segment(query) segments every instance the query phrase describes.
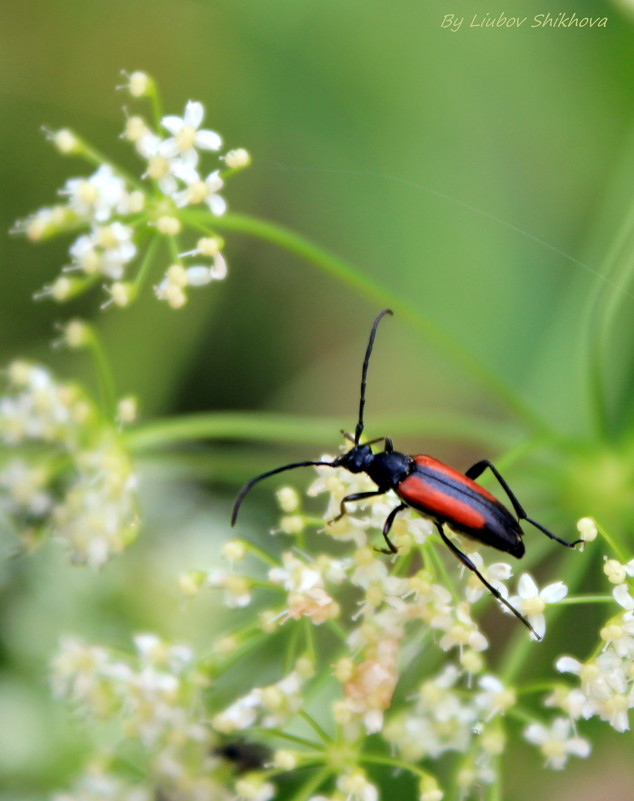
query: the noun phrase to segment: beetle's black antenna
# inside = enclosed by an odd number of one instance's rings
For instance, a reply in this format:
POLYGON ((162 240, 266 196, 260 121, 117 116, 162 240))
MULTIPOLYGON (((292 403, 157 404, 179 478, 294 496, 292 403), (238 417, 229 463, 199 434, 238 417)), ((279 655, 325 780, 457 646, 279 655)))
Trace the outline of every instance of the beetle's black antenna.
POLYGON ((302 461, 304 462, 292 463, 266 472, 257 476, 244 485, 238 494, 234 503, 231 518, 231 527, 235 524, 241 504, 247 494, 254 485, 261 480, 284 471, 306 466, 317 466, 322 465, 334 467, 338 465, 333 463, 324 461, 302 461))
POLYGON ((359 414, 358 422, 355 431, 354 442, 355 446, 359 444, 364 425, 363 418, 365 402, 365 395, 367 374, 370 357, 372 351, 377 328, 382 318, 387 314, 393 315, 392 309, 385 309, 379 313, 374 322, 372 327, 366 352, 363 364, 360 395, 359 414))

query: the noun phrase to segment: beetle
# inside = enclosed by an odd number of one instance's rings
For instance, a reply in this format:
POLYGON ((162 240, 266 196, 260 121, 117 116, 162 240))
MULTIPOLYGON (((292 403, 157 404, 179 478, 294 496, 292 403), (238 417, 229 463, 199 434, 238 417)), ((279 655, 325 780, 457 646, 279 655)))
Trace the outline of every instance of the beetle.
POLYGON ((520 521, 529 523, 551 539, 571 549, 582 540, 570 542, 560 538, 536 521, 529 517, 506 481, 493 464, 487 459, 479 460, 463 474, 429 455, 408 455, 395 451, 391 437, 382 437, 361 443, 364 426, 364 410, 368 367, 378 326, 384 316, 394 314, 390 309, 383 309, 373 323, 363 363, 358 418, 354 436, 345 431, 340 432, 353 446, 331 462, 321 460, 294 462, 258 475, 242 487, 233 505, 231 525, 235 524, 240 507, 247 493, 260 480, 285 471, 306 466, 341 467, 353 473, 365 473, 377 485, 377 489, 349 494, 341 500, 339 515, 331 523, 341 519, 347 512, 346 504, 382 495, 392 489, 401 501, 385 519, 382 532, 387 548, 376 549, 387 554, 394 554, 398 551, 388 535, 397 515, 409 506, 433 522, 443 542, 465 567, 474 573, 492 595, 526 625, 537 639, 541 639, 529 622, 481 573, 473 561, 445 534, 444 525, 469 538, 518 558, 524 555, 525 549, 520 521), (492 494, 475 481, 487 468, 491 471, 508 497, 515 515, 492 494), (383 450, 374 453, 371 445, 383 442, 383 450))

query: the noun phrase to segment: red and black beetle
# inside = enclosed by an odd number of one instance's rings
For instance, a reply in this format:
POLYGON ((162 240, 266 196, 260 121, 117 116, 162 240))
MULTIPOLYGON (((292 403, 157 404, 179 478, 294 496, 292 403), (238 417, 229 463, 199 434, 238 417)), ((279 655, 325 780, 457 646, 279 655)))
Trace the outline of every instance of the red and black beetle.
POLYGON ((394 450, 391 438, 383 437, 361 444, 360 440, 364 427, 364 410, 367 372, 377 328, 381 319, 393 311, 386 309, 379 313, 373 324, 363 364, 358 421, 354 437, 344 430, 343 436, 354 444, 352 448, 332 461, 305 461, 289 464, 256 476, 241 489, 234 503, 231 522, 234 526, 241 503, 254 484, 263 479, 281 472, 299 467, 315 465, 342 467, 351 472, 367 474, 377 486, 376 490, 350 494, 342 499, 337 520, 345 515, 347 503, 367 499, 393 490, 402 501, 389 514, 383 526, 382 533, 388 548, 378 549, 385 553, 396 553, 397 549, 389 538, 389 533, 397 514, 406 508, 411 507, 434 523, 442 540, 456 557, 477 576, 484 586, 540 639, 526 618, 507 601, 496 588, 487 581, 470 558, 444 533, 443 525, 448 524, 453 531, 521 559, 525 551, 519 520, 524 520, 564 546, 574 547, 581 539, 571 543, 558 537, 528 516, 503 477, 489 460, 480 460, 463 474, 428 455, 410 456, 394 450), (508 497, 516 517, 498 500, 475 481, 489 467, 508 497), (384 442, 384 449, 376 454, 370 447, 377 442, 384 442))

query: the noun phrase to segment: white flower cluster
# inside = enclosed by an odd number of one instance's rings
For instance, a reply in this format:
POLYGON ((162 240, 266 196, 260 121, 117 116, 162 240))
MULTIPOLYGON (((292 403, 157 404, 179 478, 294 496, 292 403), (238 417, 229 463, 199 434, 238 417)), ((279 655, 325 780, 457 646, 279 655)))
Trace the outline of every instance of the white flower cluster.
MULTIPOLYGON (((116 740, 119 747, 122 733, 130 742, 141 742, 144 763, 136 766, 144 774, 142 785, 123 779, 104 756, 96 766, 90 766, 71 791, 55 796, 53 801, 98 801, 115 798, 125 801, 144 801, 158 797, 193 799, 213 798, 222 801, 236 801, 240 796, 229 787, 226 774, 213 752, 219 740, 202 715, 202 694, 209 682, 199 669, 191 649, 187 646, 170 644, 150 632, 134 636, 135 655, 118 655, 104 647, 88 645, 76 638, 64 638, 52 665, 52 681, 55 692, 66 699, 93 723, 117 721, 116 740)), ((116 764, 116 749, 109 757, 116 764)))
MULTIPOLYGON (((291 621, 307 620, 316 627, 335 627, 345 653, 331 667, 339 688, 331 705, 331 713, 345 741, 352 746, 368 734, 382 733, 402 764, 437 759, 452 750, 463 754, 459 779, 465 798, 476 785, 492 783, 497 779, 497 761, 505 746, 504 714, 516 704, 516 692, 487 670, 484 653, 490 645, 474 617, 474 605, 489 594, 475 575, 463 569, 444 546, 438 550, 433 523, 407 509, 399 514, 389 535, 399 549, 396 560, 377 553, 383 522, 400 500, 391 494, 350 504, 349 512, 314 536, 322 538, 323 548, 308 547, 305 528, 316 524, 316 518, 303 513, 297 493, 286 486, 276 493, 283 514, 279 531, 297 538, 298 548, 282 552, 275 567, 266 556, 267 585, 279 591, 274 605, 260 613, 261 627, 269 634, 291 621), (439 650, 455 653, 456 660, 422 683, 415 698, 394 703, 402 673, 419 651, 413 650, 411 632, 422 625, 425 636, 435 640, 439 650), (347 547, 345 556, 332 554, 347 547), (351 589, 357 594, 351 609, 351 589)), ((302 707, 302 686, 295 672, 276 685, 252 690, 215 717, 214 726, 226 732, 278 725, 302 707)), ((545 609, 568 594, 564 583, 558 580, 541 589, 529 574, 520 575, 515 596, 508 590, 513 568, 506 562, 489 562, 468 543, 461 544, 482 574, 526 617, 539 635, 546 633, 545 609)), ((246 606, 253 601, 253 588, 261 583, 239 572, 249 546, 240 540, 228 542, 222 550, 235 570, 197 574, 196 584, 223 588, 226 607, 246 606)), ((343 497, 373 489, 368 477, 317 465, 318 477, 308 489, 308 495, 328 494, 326 521, 338 517, 343 497)), ((359 783, 359 798, 373 798, 377 788, 354 771, 337 783, 338 789, 359 783)), ((438 801, 443 795, 429 776, 421 798, 438 801)), ((565 755, 585 753, 570 736, 564 745, 565 755)), ((548 736, 533 728, 526 736, 533 742, 548 736)), ((548 751, 548 764, 557 768, 559 764, 548 751)), ((350 789, 344 797, 357 798, 350 789)))
POLYGON ((191 696, 205 684, 203 677, 197 673, 191 648, 181 645, 169 645, 150 632, 134 636, 135 657, 117 658, 106 648, 88 646, 77 638, 64 638, 52 665, 52 682, 56 694, 67 699, 84 713, 94 718, 106 718, 118 714, 123 729, 128 736, 137 738, 148 748, 177 745, 185 739, 209 741, 209 730, 197 720, 192 720, 191 696))
POLYGON ((8 367, 9 386, 7 393, 0 398, 0 439, 6 447, 6 456, 0 467, 0 505, 14 523, 25 544, 47 533, 67 544, 73 561, 100 566, 114 553, 122 551, 136 536, 136 480, 130 460, 113 425, 102 421, 92 403, 77 385, 57 382, 46 368, 18 360, 8 367))
POLYGON ((634 577, 634 559, 624 564, 615 559, 605 559, 604 571, 610 583, 614 584, 613 595, 615 601, 623 610, 606 622, 598 634, 603 644, 600 652, 584 662, 570 656, 561 656, 555 664, 559 671, 576 675, 580 684, 573 688, 560 688, 546 700, 547 705, 560 707, 570 717, 568 722, 597 717, 609 723, 616 731, 623 732, 629 730, 628 711, 634 708, 634 599, 628 580, 634 577))
MULTIPOLYGON (((49 297, 59 302, 71 299, 99 281, 109 295, 104 305, 126 306, 133 300, 147 274, 146 261, 154 255, 151 245, 158 237, 164 237, 169 246, 173 261, 155 288, 157 297, 177 309, 187 303, 187 289, 224 279, 228 266, 222 253, 223 241, 213 233, 213 219, 224 214, 227 206, 220 192, 228 175, 250 164, 250 154, 244 149, 231 150, 219 157, 222 166, 206 174, 200 171, 200 151, 217 152, 223 147, 219 133, 201 127, 206 113, 201 102, 189 101, 182 117, 171 115, 162 117, 154 128, 141 116, 129 116, 122 137, 133 145, 146 165, 141 180, 130 176, 110 162, 101 163, 92 175, 69 179, 59 193, 65 202, 40 209, 18 224, 16 230, 23 232, 34 242, 62 233, 82 231, 69 248, 69 261, 58 278, 39 292, 35 297, 49 297), (209 234, 198 238, 195 248, 182 252, 180 236, 186 224, 180 211, 199 206, 206 207, 210 215, 199 221, 209 234), (136 277, 130 276, 131 264, 138 259, 142 241, 146 247, 136 277), (186 264, 189 257, 198 257, 196 263, 186 264)), ((91 162, 101 161, 86 143, 69 130, 62 130, 50 135, 53 142, 62 153, 82 156, 91 162)), ((126 87, 134 97, 150 97, 156 90, 149 77, 141 73, 133 73, 126 87), (139 85, 146 86, 142 93, 137 92, 139 85)))
POLYGON ((126 781, 120 777, 108 772, 100 765, 96 764, 89 766, 85 773, 78 779, 74 787, 69 792, 55 793, 52 797, 52 801, 155 801, 155 795, 151 788, 145 787, 131 781, 126 781))
POLYGON ((435 676, 421 684, 411 707, 392 716, 385 727, 384 736, 398 751, 401 758, 409 763, 425 759, 437 759, 446 752, 453 751, 465 754, 461 770, 461 782, 466 788, 480 783, 489 784, 496 780, 496 772, 493 766, 494 758, 504 750, 505 738, 499 720, 516 702, 515 690, 505 686, 495 675, 483 674, 478 679, 478 691, 468 691, 468 687, 460 686, 465 671, 450 663, 435 676))
POLYGON ((306 658, 299 658, 293 671, 274 684, 255 688, 219 713, 212 720, 213 727, 219 732, 226 734, 248 729, 256 725, 263 728, 271 728, 281 725, 296 714, 305 705, 302 690, 306 680, 312 676, 314 669, 312 663, 306 658))

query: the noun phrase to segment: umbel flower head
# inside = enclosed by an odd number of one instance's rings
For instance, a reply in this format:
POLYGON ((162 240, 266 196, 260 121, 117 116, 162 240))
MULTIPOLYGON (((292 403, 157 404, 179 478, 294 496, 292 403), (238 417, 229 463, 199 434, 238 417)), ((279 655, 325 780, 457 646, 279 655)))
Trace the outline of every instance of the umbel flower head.
POLYGON ((4 458, 0 465, 0 507, 27 546, 34 544, 47 534, 66 543, 73 561, 100 566, 115 552, 123 550, 136 536, 136 479, 130 459, 112 422, 104 420, 91 400, 77 384, 58 382, 46 368, 23 361, 16 361, 8 366, 8 388, 0 398, 0 440, 4 446, 4 458))
MULTIPOLYGON (((241 147, 221 154, 222 137, 204 126, 205 110, 202 102, 188 100, 183 115, 157 116, 151 123, 142 115, 128 116, 122 138, 133 146, 143 165, 137 177, 96 153, 89 144, 67 128, 48 135, 61 153, 82 158, 93 167, 92 173, 68 179, 59 192, 60 202, 40 209, 18 223, 15 229, 36 242, 60 235, 72 235, 67 261, 58 276, 35 295, 64 303, 98 284, 106 294, 102 306, 127 307, 147 284, 153 282, 156 297, 176 309, 186 304, 189 290, 226 278, 227 271, 223 239, 216 233, 214 222, 226 212, 227 204, 222 194, 227 177, 249 165, 251 155, 241 147), (163 245, 163 257, 156 246, 163 245)), ((155 83, 144 72, 130 74, 124 87, 134 98, 151 98, 154 108, 159 107, 155 83)))

